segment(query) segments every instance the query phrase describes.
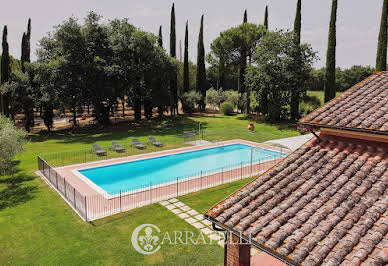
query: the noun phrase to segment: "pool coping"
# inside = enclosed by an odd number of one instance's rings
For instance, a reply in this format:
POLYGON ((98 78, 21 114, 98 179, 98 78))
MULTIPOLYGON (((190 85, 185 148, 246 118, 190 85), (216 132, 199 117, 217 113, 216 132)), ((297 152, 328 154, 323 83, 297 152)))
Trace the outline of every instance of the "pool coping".
MULTIPOLYGON (((171 155, 214 148, 222 146, 237 144, 242 144, 254 147, 261 145, 267 146, 273 150, 279 152, 276 148, 270 145, 239 139, 232 140, 224 141, 206 145, 184 147, 141 154, 109 159, 71 165, 55 168, 56 171, 65 178, 68 183, 85 195, 101 195, 107 199, 111 199, 119 197, 119 193, 112 195, 107 192, 99 186, 78 171, 82 170, 107 166, 117 164, 137 161, 171 155)), ((153 186, 149 186, 147 187, 128 191, 121 194, 121 196, 133 194, 155 187, 153 186)), ((154 185, 158 187, 170 185, 177 183, 175 181, 154 185)), ((186 181, 200 177, 198 176, 192 176, 181 180, 186 181)), ((215 171, 209 173, 214 174, 220 172, 215 169, 215 171)), ((271 161, 271 159, 268 160, 257 162, 260 163, 267 161, 271 161)), ((239 169, 239 166, 235 167, 239 169)))

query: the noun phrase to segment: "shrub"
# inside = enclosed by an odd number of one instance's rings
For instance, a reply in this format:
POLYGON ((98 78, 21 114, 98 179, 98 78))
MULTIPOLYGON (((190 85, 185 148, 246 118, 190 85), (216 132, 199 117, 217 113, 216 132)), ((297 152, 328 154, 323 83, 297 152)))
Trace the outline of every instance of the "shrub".
POLYGON ((316 109, 321 106, 321 102, 319 98, 315 96, 309 96, 305 95, 300 103, 299 108, 299 112, 301 116, 304 116, 310 113, 316 109))
POLYGON ((221 107, 221 111, 224 115, 228 115, 229 116, 233 114, 234 108, 233 104, 229 102, 225 102, 223 103, 222 103, 221 107))
POLYGON ((199 92, 195 91, 191 91, 183 94, 181 98, 182 108, 184 112, 190 114, 194 112, 195 110, 195 106, 199 103, 201 99, 201 95, 199 92))
POLYGON ((208 90, 206 94, 206 103, 213 106, 213 107, 217 106, 220 107, 220 105, 228 99, 226 92, 223 91, 221 87, 219 90, 214 90, 216 89, 212 88, 208 90))
POLYGON ((0 115, 0 176, 8 174, 12 169, 12 161, 17 153, 23 151, 23 147, 25 143, 25 138, 24 134, 21 130, 16 128, 11 121, 10 121, 5 117, 0 115))

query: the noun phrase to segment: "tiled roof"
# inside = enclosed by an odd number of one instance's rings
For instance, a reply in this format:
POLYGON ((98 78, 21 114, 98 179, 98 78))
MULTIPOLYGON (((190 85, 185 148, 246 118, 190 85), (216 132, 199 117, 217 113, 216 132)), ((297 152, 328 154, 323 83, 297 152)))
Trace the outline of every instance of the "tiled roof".
POLYGON ((388 72, 377 72, 365 80, 351 88, 339 96, 300 120, 299 124, 306 125, 314 125, 318 127, 328 127, 355 130, 372 131, 376 133, 388 134, 388 72))
POLYGON ((321 144, 315 139, 310 141, 277 165, 209 210, 206 215, 209 219, 222 227, 251 237, 256 245, 296 264, 309 265, 356 265, 362 262, 367 265, 383 265, 388 263, 388 144, 344 138, 321 134, 321 144))

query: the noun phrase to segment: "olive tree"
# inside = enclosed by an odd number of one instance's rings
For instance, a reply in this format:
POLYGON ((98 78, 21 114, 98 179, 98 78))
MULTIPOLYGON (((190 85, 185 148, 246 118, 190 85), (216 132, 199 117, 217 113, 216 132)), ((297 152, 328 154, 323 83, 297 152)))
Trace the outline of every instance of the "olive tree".
POLYGON ((24 150, 25 139, 23 131, 15 127, 12 122, 5 117, 0 114, 0 176, 8 174, 12 168, 12 161, 17 154, 24 150))

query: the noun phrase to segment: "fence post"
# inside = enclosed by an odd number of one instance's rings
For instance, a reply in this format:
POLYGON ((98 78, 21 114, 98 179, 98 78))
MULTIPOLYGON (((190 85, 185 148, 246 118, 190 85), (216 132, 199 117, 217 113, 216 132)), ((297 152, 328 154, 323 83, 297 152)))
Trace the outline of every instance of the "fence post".
POLYGON ((243 175, 242 170, 243 164, 241 161, 240 174, 240 180, 242 180, 243 175))
POLYGON ((121 188, 120 191, 120 214, 122 211, 122 201, 121 188))
POLYGON ((74 206, 76 209, 76 199, 75 192, 75 188, 73 188, 73 194, 74 206))
POLYGON ((223 170, 225 168, 222 168, 222 184, 224 184, 223 170))
POLYGON ((200 187, 202 191, 203 186, 203 182, 202 178, 203 178, 202 174, 202 170, 201 169, 200 182, 200 187))
POLYGON ((152 204, 152 182, 150 182, 150 204, 152 204))
POLYGON ((64 177, 64 190, 65 198, 67 198, 66 184, 66 181, 64 177))
POLYGON ((86 150, 85 148, 84 157, 84 163, 86 163, 86 150))
POLYGON ((58 174, 56 172, 56 187, 58 190, 58 174))
POLYGON ((177 198, 179 194, 178 187, 178 176, 176 179, 177 188, 176 186, 177 192, 177 198))
POLYGON ((85 218, 86 222, 88 222, 87 209, 88 211, 87 207, 87 203, 86 196, 85 194, 84 199, 85 213, 85 218))

